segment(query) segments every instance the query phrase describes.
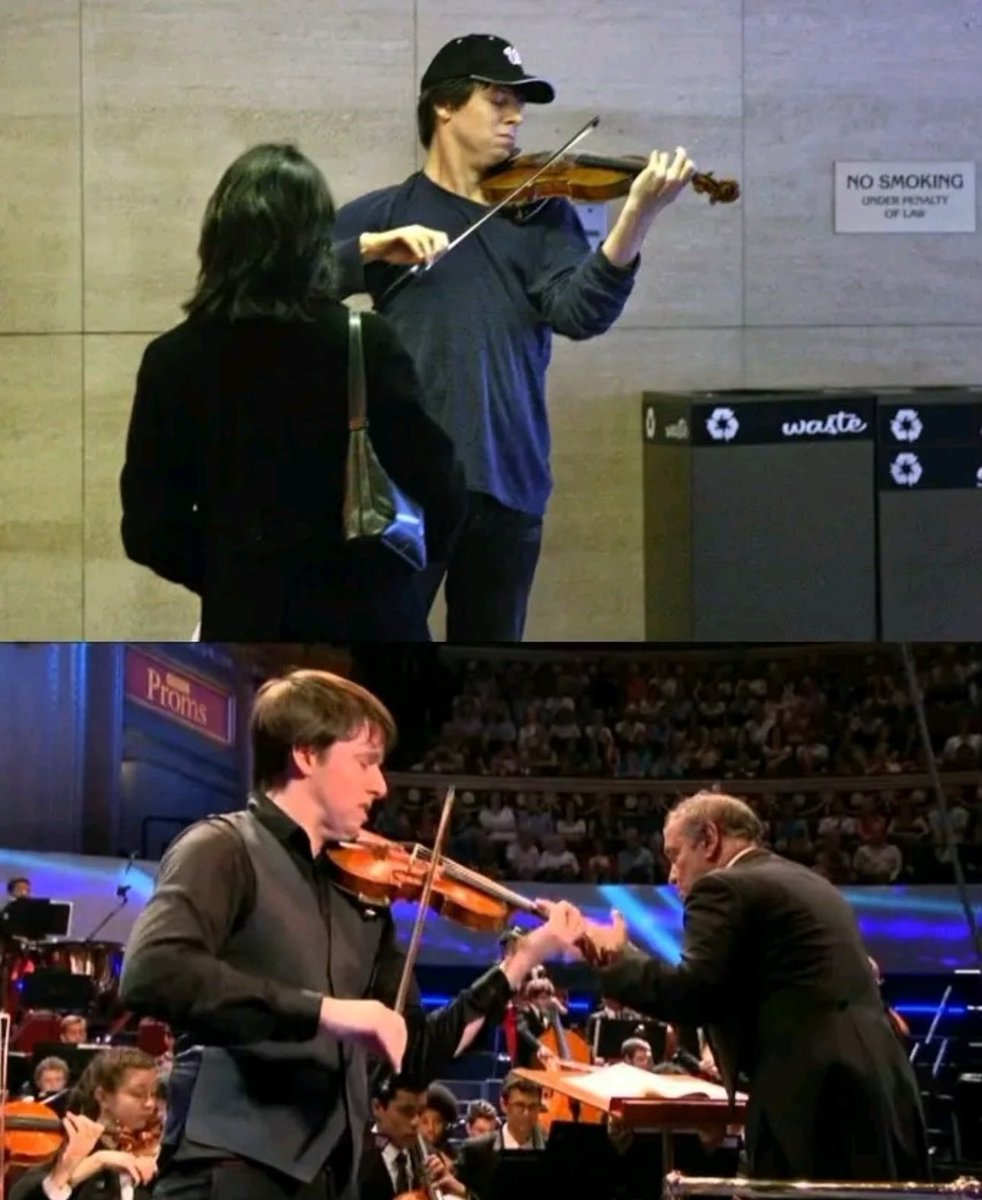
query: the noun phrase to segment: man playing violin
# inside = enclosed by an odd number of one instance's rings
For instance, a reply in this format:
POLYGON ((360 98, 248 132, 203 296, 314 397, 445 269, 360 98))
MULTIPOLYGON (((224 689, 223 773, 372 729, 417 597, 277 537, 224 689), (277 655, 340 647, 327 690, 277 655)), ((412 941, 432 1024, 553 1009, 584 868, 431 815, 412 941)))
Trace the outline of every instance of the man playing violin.
POLYGON ((517 50, 503 38, 474 33, 451 41, 439 51, 423 75, 417 111, 419 135, 426 152, 425 167, 400 184, 374 191, 340 208, 336 226, 337 249, 349 290, 367 291, 413 356, 422 384, 424 407, 453 439, 466 471, 470 512, 447 562, 431 564, 420 578, 429 605, 446 577, 447 641, 521 641, 542 535, 543 518, 552 484, 545 379, 553 332, 579 341, 605 332, 620 315, 632 289, 641 247, 654 219, 687 184, 695 170, 684 149, 654 153, 635 179, 614 227, 596 253, 591 252, 578 217, 569 201, 554 198, 490 220, 442 261, 436 262, 450 242, 489 210, 482 184, 489 172, 512 156, 526 105, 552 102, 553 86, 524 70, 517 50), (398 287, 400 257, 407 264, 435 264, 433 270, 398 287))
POLYGON ((137 1015, 155 1015, 200 1044, 198 1051, 177 1058, 170 1078, 168 1116, 156 1196, 309 1199, 340 1195, 355 1176, 364 1131, 369 1123, 367 1055, 371 1054, 418 1079, 431 1079, 471 1044, 486 1020, 499 1022, 508 998, 533 966, 568 943, 565 927, 575 913, 566 905, 526 936, 514 958, 490 970, 443 1008, 423 1017, 416 988, 411 988, 405 1018, 393 1009, 404 965, 390 912, 384 904, 367 904, 341 885, 329 852, 339 842, 358 838, 375 801, 387 791, 381 765, 396 732, 391 714, 374 696, 356 684, 327 672, 303 670, 266 682, 256 695, 251 724, 255 793, 246 810, 205 819, 182 833, 163 857, 153 896, 133 927, 120 984, 123 1003, 137 1015))

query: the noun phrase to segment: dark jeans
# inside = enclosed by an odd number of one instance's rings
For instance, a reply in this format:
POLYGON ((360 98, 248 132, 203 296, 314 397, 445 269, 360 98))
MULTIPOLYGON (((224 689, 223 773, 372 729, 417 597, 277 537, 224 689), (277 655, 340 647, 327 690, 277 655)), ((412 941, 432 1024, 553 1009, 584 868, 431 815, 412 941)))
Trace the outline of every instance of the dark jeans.
POLYGON ((216 1163, 211 1161, 189 1162, 170 1165, 152 1187, 153 1200, 339 1200, 329 1173, 321 1174, 309 1183, 303 1184, 251 1163, 226 1160, 216 1163))
POLYGON ((420 576, 423 599, 428 613, 445 577, 447 614, 446 641, 459 643, 516 642, 522 641, 529 597, 540 552, 543 518, 508 508, 484 493, 469 493, 468 515, 447 562, 431 564, 420 576))

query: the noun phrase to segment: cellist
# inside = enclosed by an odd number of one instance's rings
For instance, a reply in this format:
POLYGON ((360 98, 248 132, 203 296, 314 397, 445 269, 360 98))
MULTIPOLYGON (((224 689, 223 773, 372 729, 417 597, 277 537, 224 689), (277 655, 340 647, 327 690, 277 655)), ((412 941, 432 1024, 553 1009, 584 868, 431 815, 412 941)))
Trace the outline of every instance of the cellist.
POLYGON ((540 976, 529 979, 523 990, 523 1001, 516 1009, 516 1054, 514 1065, 521 1067, 551 1066, 557 1056, 550 1048, 542 1044, 543 1035, 554 1028, 555 1018, 566 1014, 566 1010, 557 997, 554 986, 548 978, 540 976))

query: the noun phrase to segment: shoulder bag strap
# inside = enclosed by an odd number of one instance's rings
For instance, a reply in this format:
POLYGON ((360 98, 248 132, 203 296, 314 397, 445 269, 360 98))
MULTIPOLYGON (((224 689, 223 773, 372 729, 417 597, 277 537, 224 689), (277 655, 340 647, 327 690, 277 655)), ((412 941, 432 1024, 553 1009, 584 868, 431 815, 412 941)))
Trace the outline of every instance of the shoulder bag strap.
POLYGON ((363 354, 361 313, 356 311, 349 311, 348 403, 349 430, 354 431, 367 427, 365 372, 363 354))

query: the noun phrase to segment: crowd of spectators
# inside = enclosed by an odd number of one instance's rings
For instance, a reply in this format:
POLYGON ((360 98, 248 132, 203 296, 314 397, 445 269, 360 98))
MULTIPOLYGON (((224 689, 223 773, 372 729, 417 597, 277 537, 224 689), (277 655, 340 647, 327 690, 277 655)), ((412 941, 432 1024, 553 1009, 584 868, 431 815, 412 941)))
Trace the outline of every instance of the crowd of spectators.
MULTIPOLYGON (((904 776, 925 773, 928 764, 901 664, 887 654, 842 651, 786 653, 769 659, 732 653, 637 659, 575 659, 463 660, 454 664, 455 684, 449 714, 433 732, 424 754, 404 767, 418 773, 485 777, 485 785, 459 795, 453 830, 453 854, 495 877, 517 880, 660 883, 668 876, 660 841, 665 812, 691 781, 712 779, 752 802, 775 849, 822 872, 836 883, 951 882, 952 866, 942 809, 932 790, 904 785, 904 776), (754 789, 754 780, 793 780, 800 788, 779 794, 754 789), (591 782, 606 777, 638 784, 615 795, 591 782), (495 781, 517 777, 528 787, 495 788, 495 781)), ((945 784, 950 829, 969 877, 980 878, 982 850, 982 647, 932 647, 918 655, 918 672, 934 749, 941 772, 960 771, 960 782, 945 784)), ((391 836, 426 841, 433 837, 442 792, 413 787, 397 789, 377 814, 377 827, 391 836)))

